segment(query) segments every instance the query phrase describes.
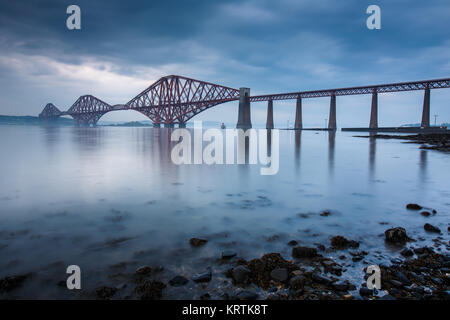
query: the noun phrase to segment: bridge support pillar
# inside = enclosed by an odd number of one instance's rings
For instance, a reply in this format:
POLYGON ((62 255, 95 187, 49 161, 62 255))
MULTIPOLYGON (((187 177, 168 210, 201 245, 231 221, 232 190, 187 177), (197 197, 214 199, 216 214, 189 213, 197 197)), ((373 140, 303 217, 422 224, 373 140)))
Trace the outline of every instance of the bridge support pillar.
POLYGON ((296 112, 294 129, 302 129, 302 102, 301 97, 298 97, 296 101, 296 112))
POLYGON ((153 127, 158 128, 160 128, 161 124, 160 126, 160 123, 153 123, 153 127))
POLYGON ((329 118, 328 129, 336 130, 336 98, 335 94, 333 94, 331 95, 330 106, 329 118))
POLYGON ((166 128, 173 128, 174 126, 174 124, 172 123, 165 123, 164 126, 166 128))
POLYGON ((180 128, 186 128, 186 123, 179 123, 178 126, 180 128))
POLYGON ((423 109, 421 125, 423 127, 429 127, 430 125, 430 89, 427 84, 427 86, 424 93, 423 109))
POLYGON ((266 129, 272 129, 274 128, 273 115, 273 100, 269 100, 268 102, 267 117, 266 125, 266 129))
POLYGON ((371 111, 369 128, 374 128, 374 129, 378 128, 378 98, 376 89, 375 88, 372 94, 372 98, 371 111))
POLYGON ((250 94, 250 89, 248 88, 240 88, 239 110, 238 113, 238 120, 236 128, 247 129, 252 128, 251 119, 250 106, 250 102, 249 98, 250 94))

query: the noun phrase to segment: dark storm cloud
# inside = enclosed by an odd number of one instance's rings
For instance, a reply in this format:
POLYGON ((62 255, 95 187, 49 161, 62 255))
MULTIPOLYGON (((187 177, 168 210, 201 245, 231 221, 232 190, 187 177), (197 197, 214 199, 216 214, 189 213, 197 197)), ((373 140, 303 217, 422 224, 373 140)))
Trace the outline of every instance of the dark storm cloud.
POLYGON ((277 1, 261 0, 231 1, 204 0, 164 1, 71 1, 46 0, 42 1, 1 1, 0 6, 0 71, 3 75, 0 82, 6 92, 18 92, 18 87, 26 87, 34 98, 5 95, 0 102, 3 114, 22 108, 25 113, 38 113, 40 105, 49 99, 67 105, 87 89, 116 102, 122 102, 157 78, 168 73, 177 73, 235 87, 250 86, 254 93, 287 91, 441 77, 449 76, 450 40, 448 34, 450 15, 450 6, 447 0, 417 1, 383 1, 281 0, 277 1), (69 31, 65 26, 67 5, 78 4, 82 12, 82 31, 69 31), (367 6, 374 3, 382 8, 382 30, 370 31, 365 26, 367 6))

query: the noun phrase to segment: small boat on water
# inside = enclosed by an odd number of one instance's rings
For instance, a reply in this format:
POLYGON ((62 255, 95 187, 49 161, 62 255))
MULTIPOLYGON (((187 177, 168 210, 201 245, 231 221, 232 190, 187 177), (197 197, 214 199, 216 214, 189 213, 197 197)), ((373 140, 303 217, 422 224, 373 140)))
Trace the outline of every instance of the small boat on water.
POLYGON ((221 124, 221 129, 226 129, 226 127, 224 123, 221 124))

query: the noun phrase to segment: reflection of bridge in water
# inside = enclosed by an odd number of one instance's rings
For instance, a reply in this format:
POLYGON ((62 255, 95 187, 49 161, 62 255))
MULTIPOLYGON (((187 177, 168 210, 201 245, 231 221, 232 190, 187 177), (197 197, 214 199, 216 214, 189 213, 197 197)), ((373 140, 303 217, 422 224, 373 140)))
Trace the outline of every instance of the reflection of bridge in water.
POLYGON ((182 127, 194 116, 210 108, 223 103, 239 100, 238 118, 237 127, 245 129, 252 127, 251 120, 250 102, 268 101, 268 106, 266 127, 269 129, 274 128, 273 115, 273 100, 296 99, 296 112, 294 129, 302 129, 302 99, 324 97, 330 97, 330 107, 328 129, 333 130, 337 128, 336 119, 336 96, 371 94, 372 98, 369 129, 378 129, 378 93, 424 90, 424 97, 421 126, 426 128, 430 126, 430 89, 450 88, 450 78, 443 79, 408 82, 356 87, 296 92, 255 96, 250 96, 250 88, 235 89, 211 83, 174 75, 161 78, 134 98, 125 104, 111 105, 91 95, 82 96, 66 111, 61 111, 51 103, 47 104, 38 117, 49 121, 55 120, 61 116, 69 115, 73 117, 78 125, 95 125, 102 116, 109 112, 123 110, 135 110, 147 116, 158 127, 162 124, 168 127, 172 127, 176 124, 182 127))

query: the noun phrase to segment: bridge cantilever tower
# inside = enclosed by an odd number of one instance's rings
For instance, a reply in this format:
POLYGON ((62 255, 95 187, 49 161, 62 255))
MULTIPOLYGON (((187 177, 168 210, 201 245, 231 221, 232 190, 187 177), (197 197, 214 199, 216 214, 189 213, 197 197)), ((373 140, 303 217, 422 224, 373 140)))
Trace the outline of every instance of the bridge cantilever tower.
POLYGON ((95 125, 100 118, 106 113, 113 110, 113 107, 107 103, 91 95, 86 95, 79 97, 76 101, 65 114, 72 116, 76 120, 77 124, 83 124, 88 125, 92 124, 95 125))
POLYGON ((52 120, 56 119, 62 115, 62 112, 55 106, 51 103, 48 103, 44 108, 40 114, 39 113, 39 118, 42 119, 48 119, 52 120))
POLYGON ((163 124, 169 126, 176 124, 183 126, 187 121, 197 114, 207 109, 219 104, 239 99, 239 90, 189 78, 175 75, 172 75, 161 78, 126 104, 128 108, 142 113, 151 119, 156 126, 163 124))

